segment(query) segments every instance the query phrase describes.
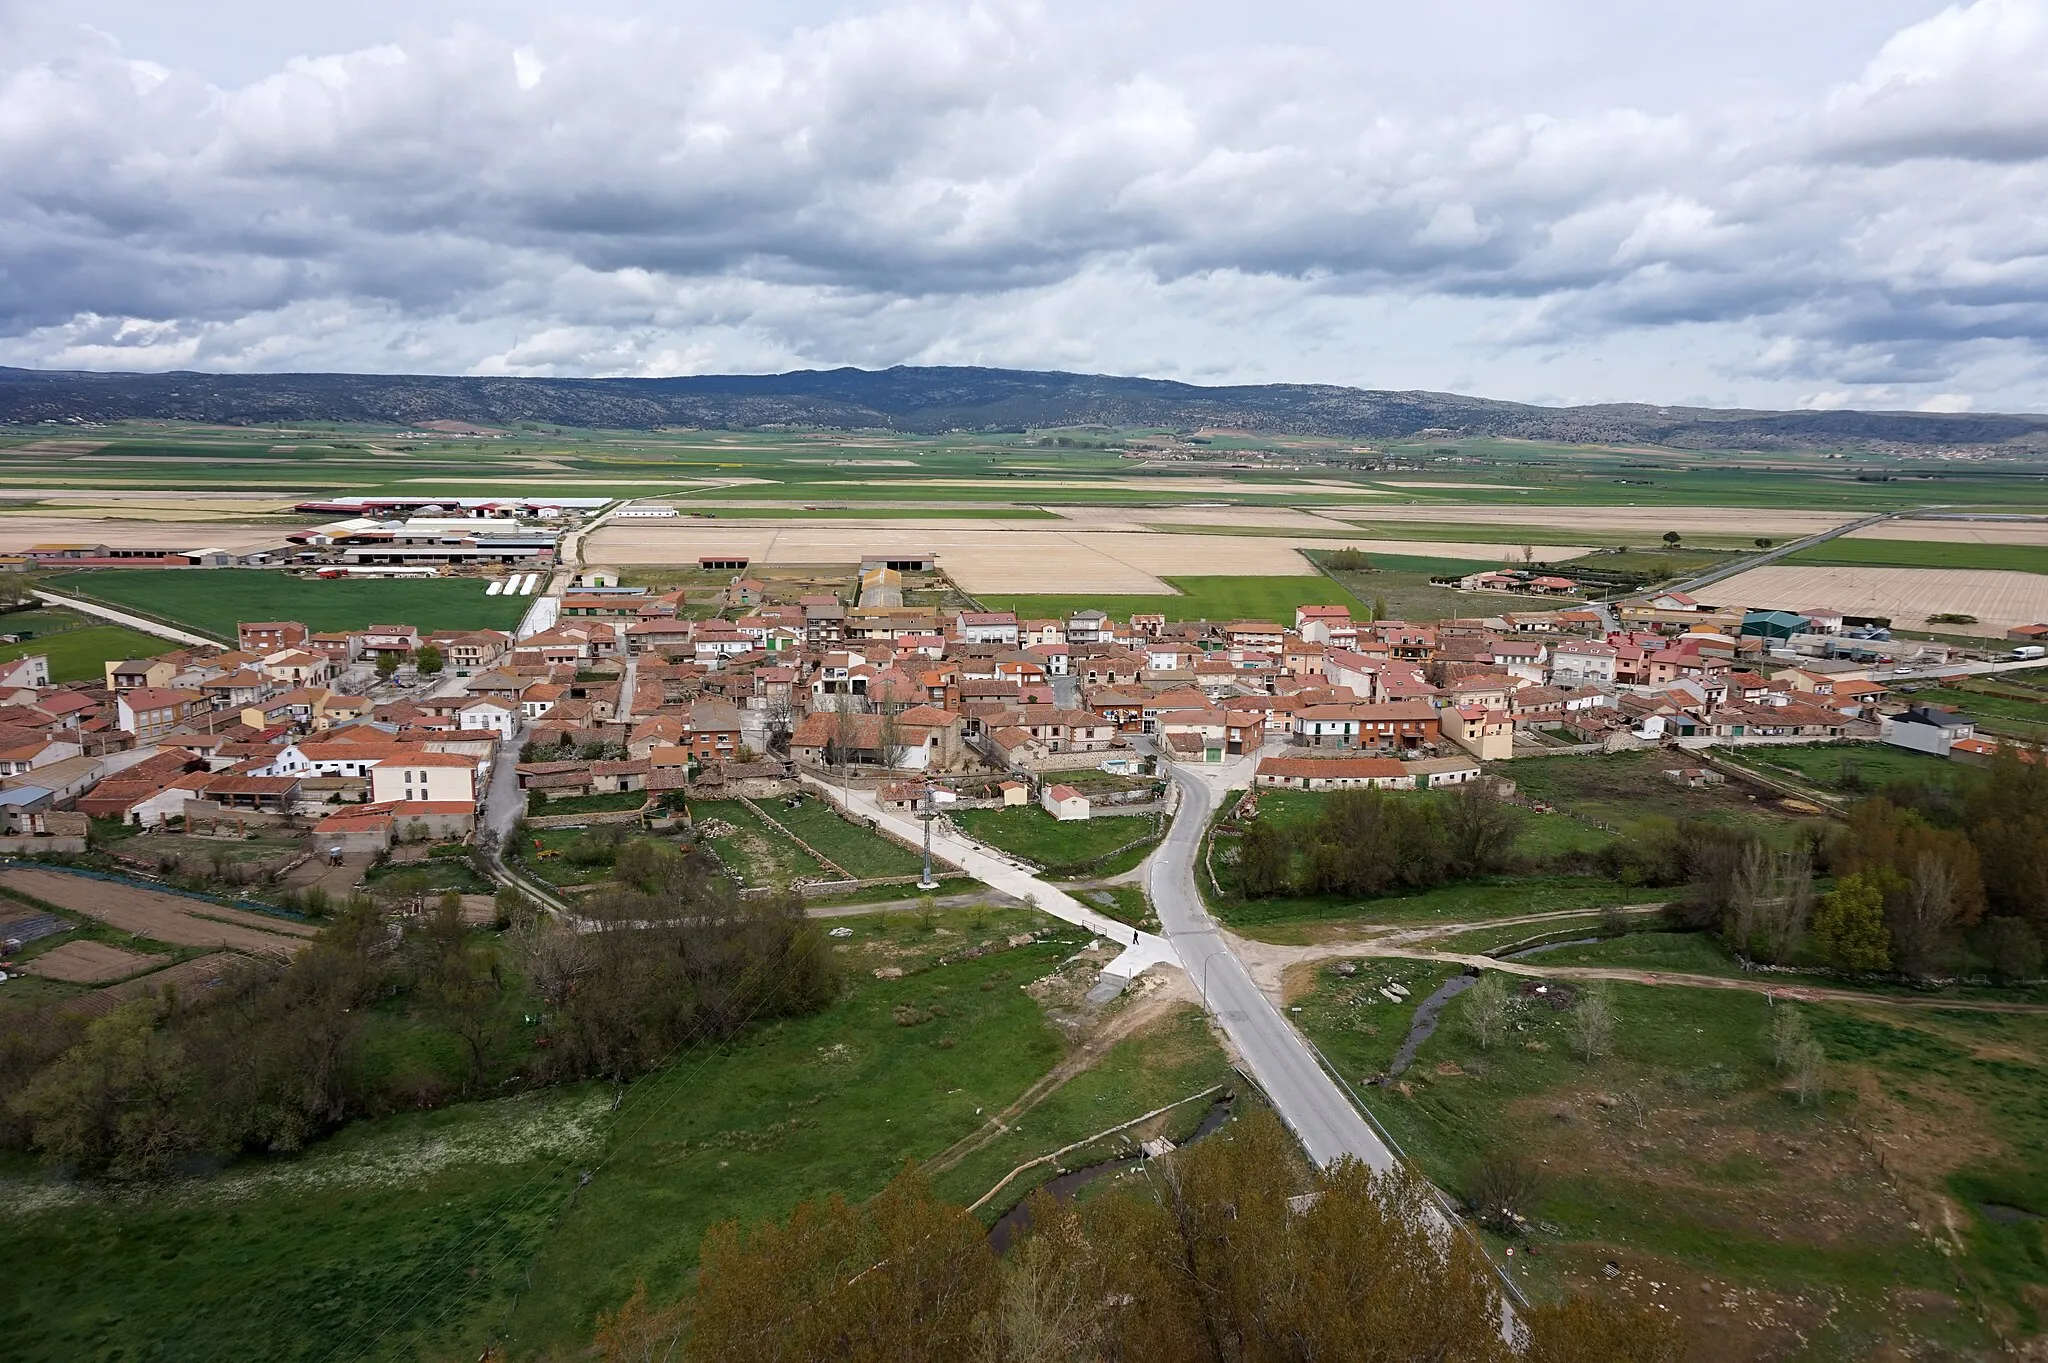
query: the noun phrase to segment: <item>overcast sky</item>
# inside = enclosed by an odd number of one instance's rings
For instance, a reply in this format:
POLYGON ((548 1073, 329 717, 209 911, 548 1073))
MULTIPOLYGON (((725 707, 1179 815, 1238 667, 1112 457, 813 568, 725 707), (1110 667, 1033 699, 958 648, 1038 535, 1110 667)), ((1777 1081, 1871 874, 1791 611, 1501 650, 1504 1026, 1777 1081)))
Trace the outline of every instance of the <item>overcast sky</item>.
POLYGON ((1302 381, 1457 391, 1526 400, 2048 410, 2048 0, 1731 0, 1663 6, 1635 0, 1287 0, 876 6, 816 0, 356 0, 326 7, 237 0, 0 0, 0 364, 71 368, 644 375, 904 364, 976 364, 1140 374, 1202 382, 1302 381))

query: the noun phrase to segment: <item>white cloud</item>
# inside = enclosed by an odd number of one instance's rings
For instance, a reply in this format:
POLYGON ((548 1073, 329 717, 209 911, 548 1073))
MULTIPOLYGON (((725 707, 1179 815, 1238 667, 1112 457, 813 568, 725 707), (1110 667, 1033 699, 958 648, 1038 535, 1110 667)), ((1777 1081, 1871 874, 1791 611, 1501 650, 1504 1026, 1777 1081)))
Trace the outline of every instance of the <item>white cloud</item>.
POLYGON ((1559 113, 1406 100, 1350 78, 1337 56, 1296 46, 1151 56, 1133 33, 1012 6, 914 7, 853 14, 763 38, 619 17, 502 33, 473 21, 352 50, 294 57, 231 89, 126 53, 107 37, 0 15, 0 362, 49 366, 399 369, 549 374, 705 372, 838 364, 991 363, 1197 377, 1443 387, 1457 374, 1493 396, 1769 403, 2048 404, 2048 184, 2048 0, 1981 0, 1901 30, 1831 92, 1671 111, 1613 105, 1559 113))

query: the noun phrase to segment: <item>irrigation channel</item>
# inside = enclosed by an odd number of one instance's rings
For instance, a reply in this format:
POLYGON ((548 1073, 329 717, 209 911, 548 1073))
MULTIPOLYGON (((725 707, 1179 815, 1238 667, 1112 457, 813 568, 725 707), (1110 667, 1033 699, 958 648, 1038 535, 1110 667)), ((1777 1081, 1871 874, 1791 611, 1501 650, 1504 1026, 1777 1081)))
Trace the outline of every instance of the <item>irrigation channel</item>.
MULTIPOLYGON (((1119 1157, 1060 1173, 1032 1192, 1045 1192, 1059 1202, 1069 1202, 1083 1187, 1142 1165, 1151 1157, 1141 1154, 1119 1157)), ((988 1232, 989 1245, 999 1254, 1006 1254, 1019 1237, 1032 1227, 1031 1196, 1027 1196, 993 1223, 988 1232)), ((1215 1099, 1192 1134, 1175 1148, 1184 1149, 1202 1140, 1222 1127, 1231 1117, 1234 1105, 1233 1095, 1226 1093, 1215 1099)))

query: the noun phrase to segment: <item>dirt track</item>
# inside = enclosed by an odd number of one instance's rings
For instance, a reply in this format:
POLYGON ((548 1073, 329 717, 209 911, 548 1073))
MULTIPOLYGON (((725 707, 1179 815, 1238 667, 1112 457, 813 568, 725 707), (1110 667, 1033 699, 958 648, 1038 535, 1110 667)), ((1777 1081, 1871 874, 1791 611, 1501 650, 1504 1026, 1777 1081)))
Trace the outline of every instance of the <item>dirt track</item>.
POLYGON ((288 955, 299 950, 317 931, 312 927, 167 893, 40 868, 13 867, 0 873, 0 888, 15 891, 149 939, 179 946, 216 946, 258 954, 288 955))

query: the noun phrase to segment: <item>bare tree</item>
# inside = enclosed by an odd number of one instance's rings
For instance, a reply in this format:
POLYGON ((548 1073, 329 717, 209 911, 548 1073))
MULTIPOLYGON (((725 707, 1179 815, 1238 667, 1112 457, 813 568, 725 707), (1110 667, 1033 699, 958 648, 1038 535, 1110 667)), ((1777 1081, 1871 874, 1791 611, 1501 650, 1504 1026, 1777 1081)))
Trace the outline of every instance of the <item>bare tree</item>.
POLYGON ((1605 987, 1593 986, 1583 992, 1567 1018, 1567 1027, 1571 1045, 1581 1058, 1589 1063, 1606 1055, 1612 1050, 1617 1026, 1617 1018, 1605 987))
POLYGON ((1501 976, 1497 973, 1487 973, 1465 992, 1461 1013, 1466 1029, 1482 1049, 1488 1049, 1506 1030, 1512 1007, 1512 999, 1501 976))
POLYGON ((1542 1180, 1537 1166, 1526 1157, 1516 1152, 1496 1148, 1487 1150, 1476 1162, 1468 1180, 1470 1206, 1480 1223, 1503 1234, 1519 1234, 1540 1197, 1542 1180))
POLYGON ((1763 916, 1764 906, 1772 895, 1774 872, 1771 854, 1761 840, 1750 840, 1743 845, 1736 862, 1723 922, 1723 931, 1728 942, 1735 950, 1746 954, 1753 950, 1753 943, 1763 916))
POLYGON ((1800 1049, 1810 1039, 1803 1014, 1795 1007, 1789 1004, 1773 1005, 1771 1033, 1771 1050, 1774 1065, 1782 1072, 1790 1070, 1800 1049))
POLYGON ((1925 977, 1937 970, 1940 953, 1959 917, 1964 886, 1954 859, 1931 852, 1922 852, 1915 862, 1910 878, 1899 892, 1888 897, 1887 909, 1900 967, 1912 975, 1925 977))
POLYGON ((1790 1059, 1790 1070, 1793 1090, 1801 1106, 1814 1106, 1822 1104, 1825 1098, 1825 1055, 1818 1042, 1808 1036, 1795 1050, 1790 1059))
POLYGON ((892 770, 901 766, 910 749, 894 709, 883 709, 878 716, 877 755, 883 765, 892 770))
POLYGON ((1814 908, 1811 852, 1803 847, 1776 856, 1768 892, 1757 904, 1758 935, 1764 955, 1773 963, 1783 964, 1796 940, 1805 932, 1814 908))

